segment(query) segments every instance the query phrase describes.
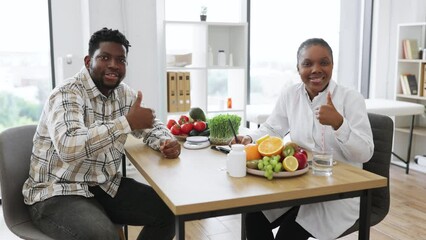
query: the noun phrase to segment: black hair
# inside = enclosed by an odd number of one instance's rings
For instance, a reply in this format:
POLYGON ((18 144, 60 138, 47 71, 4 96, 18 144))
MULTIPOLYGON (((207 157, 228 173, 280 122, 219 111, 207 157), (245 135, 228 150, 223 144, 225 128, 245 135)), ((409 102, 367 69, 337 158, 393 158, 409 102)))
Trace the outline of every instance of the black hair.
POLYGON ((299 58, 301 54, 301 51, 304 49, 314 45, 319 45, 327 49, 329 52, 331 56, 331 61, 333 64, 333 53, 331 48, 328 43, 324 40, 320 38, 310 38, 301 43, 301 44, 298 49, 297 54, 297 67, 299 64, 299 58))
POLYGON ((129 42, 123 34, 117 30, 115 30, 109 29, 105 27, 100 30, 96 31, 91 37, 89 41, 89 48, 88 52, 91 57, 93 57, 95 51, 98 49, 101 42, 113 42, 118 43, 124 46, 126 50, 126 54, 127 54, 130 46, 129 42))

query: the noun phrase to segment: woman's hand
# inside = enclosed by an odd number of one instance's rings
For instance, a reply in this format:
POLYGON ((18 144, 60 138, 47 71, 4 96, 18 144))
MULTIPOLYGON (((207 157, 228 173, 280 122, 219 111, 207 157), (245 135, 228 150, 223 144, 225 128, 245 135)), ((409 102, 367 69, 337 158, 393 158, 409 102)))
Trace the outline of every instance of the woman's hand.
POLYGON ((332 126, 334 130, 335 130, 339 129, 343 122, 343 118, 337 110, 336 110, 332 101, 330 92, 328 92, 327 95, 327 102, 326 104, 319 107, 316 112, 316 117, 319 121, 320 123, 324 125, 328 125, 332 126))
MULTIPOLYGON (((237 136, 238 142, 238 144, 242 144, 245 145, 251 143, 252 143, 252 138, 250 136, 246 135, 247 136, 237 136)), ((235 138, 233 138, 231 142, 231 144, 236 144, 235 138)))
POLYGON ((163 141, 160 144, 160 149, 159 149, 163 156, 167 158, 176 158, 180 155, 181 151, 181 146, 177 140, 173 139, 174 140, 168 139, 163 141))

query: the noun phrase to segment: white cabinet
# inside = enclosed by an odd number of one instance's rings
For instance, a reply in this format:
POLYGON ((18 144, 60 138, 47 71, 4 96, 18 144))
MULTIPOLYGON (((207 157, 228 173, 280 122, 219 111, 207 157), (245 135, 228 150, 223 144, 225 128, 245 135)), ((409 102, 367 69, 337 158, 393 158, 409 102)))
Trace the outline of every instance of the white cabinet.
MULTIPOLYGON (((170 21, 165 21, 165 47, 167 55, 182 54, 192 54, 192 64, 181 67, 167 65, 166 71, 180 72, 178 71, 190 72, 191 76, 191 84, 190 93, 191 107, 199 107, 203 109, 209 117, 213 116, 220 113, 226 113, 239 114, 245 122, 245 113, 247 85, 247 52, 248 44, 247 23, 229 23, 170 21), (218 65, 218 50, 224 50, 226 57, 226 66, 218 65), (209 64, 209 50, 210 48, 213 56, 213 62, 209 64), (227 103, 229 97, 232 102, 232 107, 228 108, 227 103), (230 65, 230 54, 232 59, 232 65, 230 65)), ((169 113, 169 117, 173 115, 178 115, 184 113, 169 113)))
MULTIPOLYGON (((397 52, 395 82, 395 92, 396 100, 418 103, 425 105, 426 103, 426 75, 425 71, 426 61, 419 58, 418 54, 422 49, 426 49, 426 23, 422 23, 402 24, 398 25, 397 44, 397 52), (403 94, 401 79, 401 75, 414 75, 417 81, 417 94, 413 95, 403 94), (414 49, 415 55, 412 59, 407 59, 404 52, 403 42, 408 39, 413 40, 417 43, 417 49, 414 49)), ((426 154, 424 147, 426 139, 426 117, 419 115, 417 115, 414 122, 412 157, 418 154, 426 154)), ((411 123, 411 116, 407 116, 405 117, 395 117, 395 139, 394 148, 399 148, 398 152, 405 152, 407 148, 405 143, 409 132, 409 127, 411 123)))

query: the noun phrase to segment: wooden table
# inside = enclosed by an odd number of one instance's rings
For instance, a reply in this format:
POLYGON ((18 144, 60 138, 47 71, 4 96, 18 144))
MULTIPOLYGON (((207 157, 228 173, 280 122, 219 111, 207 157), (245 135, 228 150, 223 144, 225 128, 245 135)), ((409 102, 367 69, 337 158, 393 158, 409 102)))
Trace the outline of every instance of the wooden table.
MULTIPOLYGON (((233 178, 228 176, 226 170, 226 155, 208 148, 199 150, 189 150, 182 148, 182 153, 178 159, 164 159, 160 153, 151 149, 140 141, 129 135, 125 147, 127 156, 133 164, 155 190, 176 216, 176 239, 180 240, 185 238, 184 222, 186 221, 262 210, 352 197, 361 196, 360 224, 359 239, 369 239, 369 225, 371 201, 371 189, 387 186, 387 179, 344 163, 338 163, 334 168, 332 176, 328 177, 314 176, 309 172, 299 177, 275 179, 270 181, 263 177, 248 175, 243 178, 233 178)), ((242 222, 242 239, 245 239, 244 222, 242 222)))

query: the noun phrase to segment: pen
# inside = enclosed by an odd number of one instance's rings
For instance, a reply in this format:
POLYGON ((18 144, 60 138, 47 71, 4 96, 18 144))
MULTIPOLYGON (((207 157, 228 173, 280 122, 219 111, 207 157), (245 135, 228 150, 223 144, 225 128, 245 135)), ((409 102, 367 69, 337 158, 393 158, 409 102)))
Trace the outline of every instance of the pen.
POLYGON ((229 124, 230 126, 235 139, 235 143, 238 144, 238 139, 235 131, 233 127, 232 123, 230 119, 228 119, 229 124))
POLYGON ((230 150, 219 146, 211 146, 211 149, 221 152, 227 154, 231 151, 230 150))

